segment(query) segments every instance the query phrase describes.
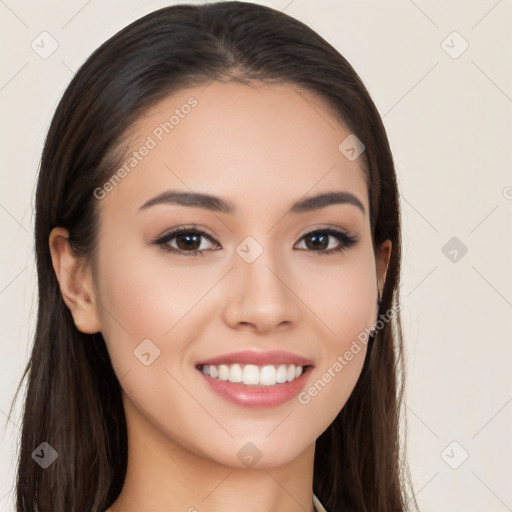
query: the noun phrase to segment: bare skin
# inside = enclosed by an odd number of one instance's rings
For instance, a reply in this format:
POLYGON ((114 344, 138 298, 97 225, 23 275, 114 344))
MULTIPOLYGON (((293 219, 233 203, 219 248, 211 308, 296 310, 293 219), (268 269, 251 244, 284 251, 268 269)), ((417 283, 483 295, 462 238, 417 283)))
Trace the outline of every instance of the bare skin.
POLYGON ((103 335, 122 388, 128 431, 129 459, 125 483, 120 495, 108 512, 220 511, 271 512, 313 512, 313 468, 315 441, 343 408, 359 377, 366 351, 364 346, 306 405, 295 398, 272 408, 250 408, 231 403, 211 390, 195 365, 200 360, 240 350, 285 350, 312 360, 314 365, 304 389, 310 388, 346 352, 360 333, 376 324, 378 288, 382 289, 391 251, 389 239, 374 254, 370 233, 368 193, 359 160, 349 161, 337 147, 350 134, 315 97, 291 87, 213 83, 180 91, 149 110, 132 128, 130 152, 137 150, 152 136, 156 144, 119 183, 112 187, 99 202, 100 216, 99 248, 94 268, 71 253, 65 228, 54 228, 49 241, 55 270, 64 299, 81 331, 103 335), (170 189, 185 192, 201 192, 224 198, 236 208, 235 214, 175 204, 159 204, 140 210, 144 202, 170 189), (353 203, 333 204, 306 213, 286 213, 295 201, 332 191, 351 192, 364 207, 364 212, 353 203), (176 238, 165 243, 181 253, 171 252, 151 243, 177 226, 204 230, 210 238, 199 238, 200 255, 190 256, 176 238), (328 234, 315 247, 308 233, 328 228, 342 230, 356 237, 358 242, 340 252, 328 252, 344 243, 328 234), (153 131, 193 96, 198 104, 158 141, 153 131), (161 351, 158 357, 146 367, 133 352, 147 338, 161 351), (251 264, 238 254, 236 248, 250 235, 263 251, 251 264), (261 452, 261 460, 251 468, 244 465, 236 454, 250 442, 261 452))

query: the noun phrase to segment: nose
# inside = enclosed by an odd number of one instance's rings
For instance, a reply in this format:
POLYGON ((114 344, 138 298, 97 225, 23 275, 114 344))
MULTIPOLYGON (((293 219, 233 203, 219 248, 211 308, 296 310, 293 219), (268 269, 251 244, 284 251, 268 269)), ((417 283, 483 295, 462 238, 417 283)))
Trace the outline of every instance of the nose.
POLYGON ((242 328, 261 333, 265 333, 278 329, 288 328, 297 323, 300 313, 300 305, 301 301, 294 290, 292 274, 283 261, 278 266, 275 258, 271 258, 269 251, 264 251, 253 263, 248 263, 241 258, 235 259, 235 267, 230 274, 228 297, 223 313, 225 322, 232 328, 242 328))

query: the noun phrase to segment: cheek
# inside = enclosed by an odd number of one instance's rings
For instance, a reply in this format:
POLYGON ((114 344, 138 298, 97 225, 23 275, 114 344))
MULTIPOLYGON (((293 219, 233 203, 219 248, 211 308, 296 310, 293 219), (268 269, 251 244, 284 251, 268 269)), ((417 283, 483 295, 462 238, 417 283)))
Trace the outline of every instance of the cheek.
POLYGON ((104 247, 101 270, 100 295, 104 305, 103 318, 105 327, 130 333, 134 340, 143 337, 162 337, 185 315, 192 309, 202 295, 207 291, 209 282, 214 282, 213 277, 191 267, 166 265, 165 253, 155 255, 145 248, 135 247, 131 249, 128 243, 124 243, 122 254, 116 253, 114 248, 104 247))
POLYGON ((321 355, 321 363, 315 370, 315 378, 299 397, 299 401, 311 414, 323 418, 325 428, 332 422, 346 403, 356 384, 361 372, 366 354, 369 330, 373 327, 377 314, 375 265, 372 253, 362 251, 355 257, 338 266, 334 266, 315 271, 315 288, 308 286, 308 300, 320 321, 324 335, 317 345, 317 353, 321 355))
POLYGON ((309 268, 303 268, 301 274, 307 277, 302 280, 301 294, 304 300, 329 334, 326 338, 326 342, 330 349, 341 349, 362 331, 373 326, 377 312, 376 305, 377 286, 374 259, 371 250, 361 247, 358 251, 342 257, 338 260, 338 264, 327 265, 309 264, 309 268))
POLYGON ((102 333, 108 348, 113 367, 124 393, 126 412, 137 410, 160 430, 165 431, 174 439, 186 443, 188 433, 197 432, 198 418, 204 413, 187 392, 190 367, 185 374, 181 369, 189 345, 199 336, 198 316, 202 310, 200 300, 216 282, 217 277, 206 271, 206 266, 199 272, 191 267, 173 267, 166 265, 163 257, 157 265, 154 258, 142 257, 143 251, 130 251, 123 249, 122 258, 116 257, 114 250, 105 249, 102 265, 101 298, 103 306, 102 319, 102 333), (180 421, 176 420, 176 410, 180 411, 180 421))
MULTIPOLYGON (((119 376, 129 370, 136 362, 138 348, 144 342, 153 351, 152 356, 163 355, 165 345, 173 336, 173 330, 187 314, 205 291, 197 290, 197 280, 190 271, 184 268, 172 268, 156 264, 154 259, 147 257, 146 251, 136 247, 131 248, 129 243, 123 242, 123 251, 116 251, 114 244, 104 245, 99 266, 99 298, 102 333, 110 352, 114 367, 119 376)), ((173 339, 173 348, 179 351, 179 339, 173 339)))

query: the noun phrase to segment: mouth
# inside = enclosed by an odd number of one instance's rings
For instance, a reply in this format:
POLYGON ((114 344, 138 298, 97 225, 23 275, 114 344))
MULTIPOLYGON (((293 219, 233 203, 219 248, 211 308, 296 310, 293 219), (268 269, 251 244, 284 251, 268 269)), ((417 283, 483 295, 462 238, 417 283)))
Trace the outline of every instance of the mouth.
POLYGON ((272 365, 236 364, 199 364, 195 367, 206 376, 216 380, 225 381, 235 384, 240 384, 251 387, 255 386, 266 387, 289 383, 295 381, 303 374, 308 372, 312 365, 302 365, 288 364, 272 365))
POLYGON ((245 350, 222 355, 197 362, 195 367, 208 388, 224 399, 239 406, 248 407, 265 408, 274 407, 285 403, 297 396, 306 384, 314 367, 313 361, 292 353, 280 350, 266 351, 245 350))
POLYGON ((267 365, 260 366, 251 364, 242 365, 241 363, 212 365, 200 364, 195 367, 209 389, 222 398, 238 406, 256 408, 272 408, 284 404, 297 396, 306 385, 313 370, 313 365, 306 365, 302 366, 293 364, 267 365))

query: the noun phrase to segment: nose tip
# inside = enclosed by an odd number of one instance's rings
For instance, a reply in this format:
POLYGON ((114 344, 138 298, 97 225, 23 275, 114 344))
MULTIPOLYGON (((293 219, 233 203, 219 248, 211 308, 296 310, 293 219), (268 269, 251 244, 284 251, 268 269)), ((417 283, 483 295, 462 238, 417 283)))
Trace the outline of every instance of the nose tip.
MULTIPOLYGON (((251 328, 260 332, 267 332, 274 329, 289 326, 297 320, 299 311, 296 298, 291 291, 290 283, 286 283, 285 277, 272 269, 268 260, 263 253, 251 263, 242 258, 233 273, 230 285, 233 291, 230 295, 224 311, 225 321, 232 327, 251 328)), ((249 251, 255 251, 248 240, 249 251)))

